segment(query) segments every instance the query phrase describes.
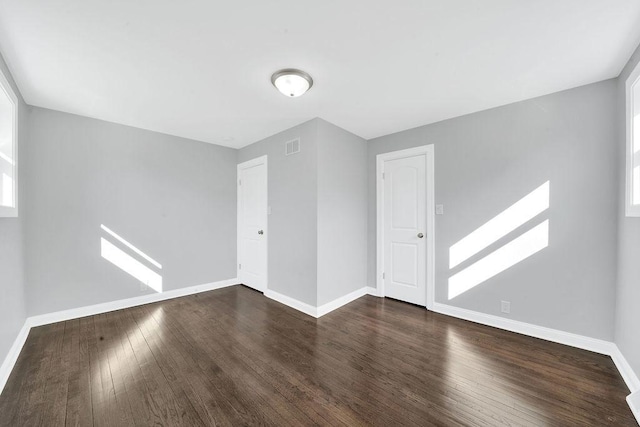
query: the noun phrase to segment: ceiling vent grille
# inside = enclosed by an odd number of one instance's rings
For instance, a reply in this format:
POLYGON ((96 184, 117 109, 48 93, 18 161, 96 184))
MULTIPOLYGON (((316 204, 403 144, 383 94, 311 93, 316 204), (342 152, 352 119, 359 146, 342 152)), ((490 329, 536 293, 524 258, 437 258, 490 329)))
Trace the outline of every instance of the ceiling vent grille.
POLYGON ((285 155, 290 155, 295 154, 300 152, 300 139, 298 138, 293 140, 286 142, 285 149, 285 155))

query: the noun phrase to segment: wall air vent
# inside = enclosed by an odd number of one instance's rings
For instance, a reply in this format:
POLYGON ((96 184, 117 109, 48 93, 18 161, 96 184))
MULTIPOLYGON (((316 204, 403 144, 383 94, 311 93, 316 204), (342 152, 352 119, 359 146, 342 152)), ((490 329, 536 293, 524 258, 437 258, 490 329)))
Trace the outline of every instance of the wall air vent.
POLYGON ((297 153, 301 152, 300 151, 300 139, 298 138, 293 140, 286 142, 285 149, 285 155, 289 155, 297 153))

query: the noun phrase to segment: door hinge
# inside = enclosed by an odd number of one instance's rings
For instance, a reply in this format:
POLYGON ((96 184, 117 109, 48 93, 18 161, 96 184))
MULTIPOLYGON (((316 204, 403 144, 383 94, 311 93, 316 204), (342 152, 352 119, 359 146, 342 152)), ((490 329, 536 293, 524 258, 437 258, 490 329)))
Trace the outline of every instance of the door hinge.
POLYGON ((382 278, 385 279, 385 274, 383 271, 382 276, 382 278))
POLYGON ((238 268, 241 270, 242 267, 241 264, 238 264, 238 268))
POLYGON ((242 182, 240 178, 238 181, 238 185, 241 186, 242 184, 242 182))
POLYGON ((385 174, 386 173, 382 172, 382 177, 383 181, 385 178, 385 174))

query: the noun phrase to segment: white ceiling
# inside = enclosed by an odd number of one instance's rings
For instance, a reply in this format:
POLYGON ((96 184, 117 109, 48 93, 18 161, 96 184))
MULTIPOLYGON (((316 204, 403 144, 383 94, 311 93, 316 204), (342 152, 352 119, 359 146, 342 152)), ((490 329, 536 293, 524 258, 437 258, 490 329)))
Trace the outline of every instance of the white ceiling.
POLYGON ((367 139, 393 132, 617 76, 640 40, 640 0, 397 0, 244 0, 223 1, 207 0, 0 0, 0 48, 27 103, 35 105, 232 147, 241 147, 312 118, 320 117, 367 139), (270 74, 285 67, 300 68, 310 73, 316 82, 310 92, 300 98, 288 99, 271 87, 270 74))

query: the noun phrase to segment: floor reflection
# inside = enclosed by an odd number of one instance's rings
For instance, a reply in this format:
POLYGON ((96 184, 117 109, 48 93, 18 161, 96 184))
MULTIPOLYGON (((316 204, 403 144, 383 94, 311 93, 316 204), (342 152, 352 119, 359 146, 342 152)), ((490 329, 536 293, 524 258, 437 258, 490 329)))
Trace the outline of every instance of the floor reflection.
POLYGON ((610 358, 603 356, 435 314, 422 308, 388 299, 365 296, 317 320, 241 286, 236 286, 33 329, 0 399, 0 426, 9 425, 238 425, 504 425, 633 425, 633 417, 624 401, 627 390, 610 358))

